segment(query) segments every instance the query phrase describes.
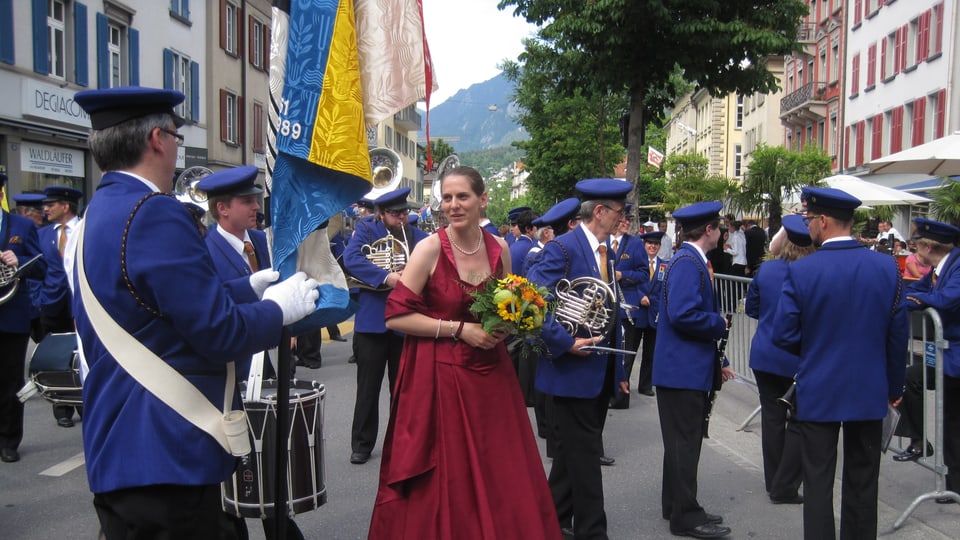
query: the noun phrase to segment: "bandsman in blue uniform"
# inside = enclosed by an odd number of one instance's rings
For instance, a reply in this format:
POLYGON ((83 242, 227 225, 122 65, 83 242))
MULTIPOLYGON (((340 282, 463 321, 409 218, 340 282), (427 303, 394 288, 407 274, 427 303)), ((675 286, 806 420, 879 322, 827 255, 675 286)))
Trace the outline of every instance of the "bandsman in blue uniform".
MULTIPOLYGON (((649 272, 647 258, 642 239, 629 233, 631 221, 631 205, 628 203, 625 215, 621 219, 616 233, 611 236, 610 242, 615 264, 615 277, 621 292, 619 301, 634 308, 620 308, 620 320, 623 331, 622 349, 636 351, 640 343, 640 322, 637 318, 637 311, 641 298, 641 289, 648 281, 649 272)), ((620 393, 611 402, 611 409, 629 409, 630 393, 620 393)), ((629 355, 622 358, 627 379, 631 377, 636 355, 629 355)))
POLYGON ((379 399, 384 373, 387 373, 391 395, 395 383, 404 336, 386 328, 384 316, 387 296, 400 278, 401 272, 382 268, 370 261, 364 254, 364 246, 370 246, 389 234, 406 245, 408 252, 412 252, 417 242, 428 236, 423 230, 410 227, 407 218, 410 207, 407 199, 411 188, 406 187, 384 194, 374 201, 375 219, 362 219, 356 223, 354 233, 344 252, 344 264, 347 272, 369 286, 359 289, 358 298, 359 307, 355 316, 354 341, 356 345, 357 373, 357 390, 351 434, 351 464, 362 464, 368 461, 376 442, 379 423, 379 399))
MULTIPOLYGON (((47 270, 42 281, 36 291, 36 302, 40 310, 40 339, 51 333, 65 333, 74 332, 75 327, 71 309, 71 295, 64 265, 64 255, 69 241, 74 234, 79 224, 79 202, 84 194, 79 190, 64 186, 49 186, 44 191, 43 210, 46 221, 50 224, 38 231, 41 250, 47 263, 47 270)), ((73 417, 75 409, 72 405, 54 405, 53 414, 59 426, 69 428, 74 426, 73 417)))
POLYGON ((672 215, 682 229, 681 236, 683 243, 671 259, 664 280, 658 318, 653 370, 653 383, 657 388, 656 394, 664 451, 662 486, 662 517, 669 521, 671 534, 704 538, 718 538, 730 534, 730 528, 722 526, 723 516, 707 513, 697 500, 699 458, 704 434, 704 416, 709 407, 708 394, 717 389, 717 380, 733 375, 726 367, 722 376, 717 373, 721 368, 717 360, 716 343, 725 334, 726 322, 718 310, 711 271, 705 254, 716 247, 720 237, 719 216, 722 204, 718 202, 699 202, 678 210, 672 215))
MULTIPOLYGON (((934 269, 923 278, 906 289, 905 307, 910 311, 934 308, 941 318, 944 338, 949 342, 949 347, 943 350, 943 410, 944 462, 948 469, 946 477, 946 490, 960 494, 960 250, 957 246, 960 229, 952 225, 918 217, 915 221, 914 241, 917 247, 916 258, 934 269)), ((923 364, 907 367, 904 395, 899 407, 902 413, 896 434, 911 438, 911 444, 892 459, 900 462, 917 460, 926 449, 926 456, 932 455, 932 446, 923 440, 924 404, 923 364)), ((935 389, 935 366, 926 367, 927 389, 935 389)), ((937 497, 936 502, 943 504, 959 502, 952 496, 937 497)))
POLYGON ((536 246, 535 238, 537 230, 537 226, 533 223, 538 217, 532 210, 525 210, 516 215, 515 221, 517 229, 520 233, 509 247, 513 266, 511 273, 525 277, 527 269, 526 264, 528 252, 536 246))
MULTIPOLYGON (((580 350, 587 345, 615 345, 618 336, 594 337, 583 335, 571 336, 552 315, 547 317, 541 334, 547 351, 539 360, 536 376, 536 388, 553 399, 550 417, 556 449, 548 480, 561 526, 574 532, 577 538, 607 538, 607 520, 605 515, 601 462, 603 455, 602 431, 609 400, 617 392, 628 392, 628 385, 622 363, 612 355, 580 350)), ((547 244, 528 274, 530 280, 554 292, 559 280, 589 277, 610 283, 613 273, 609 237, 617 228, 626 208, 625 197, 632 187, 630 183, 614 179, 589 179, 576 183, 576 190, 582 194, 583 202, 580 208, 581 224, 547 244)))
POLYGON ((656 328, 663 282, 667 265, 667 261, 659 256, 663 241, 666 237, 662 231, 651 231, 638 236, 643 242, 645 254, 647 258, 647 279, 640 288, 639 308, 632 314, 639 333, 637 344, 640 348, 640 365, 638 369, 638 378, 637 391, 639 395, 654 396, 652 378, 656 337, 656 328))
POLYGON ((759 321, 751 343, 749 363, 757 383, 761 409, 761 439, 765 488, 773 504, 801 504, 804 498, 797 493, 801 482, 800 433, 796 423, 788 417, 788 409, 780 400, 792 386, 798 369, 799 357, 774 345, 772 332, 775 324, 775 316, 789 264, 816 251, 801 215, 786 215, 781 222, 788 236, 777 258, 764 262, 749 285, 745 302, 745 314, 759 321))
POLYGON ((850 235, 854 212, 861 202, 845 192, 830 188, 803 187, 801 198, 806 204, 805 221, 818 251, 789 265, 773 328, 774 344, 800 357, 796 381, 796 413, 802 440, 803 523, 806 540, 836 538, 833 495, 839 433, 843 428, 843 480, 840 525, 840 538, 876 538, 878 487, 882 425, 890 404, 896 402, 903 393, 908 324, 906 310, 901 307, 902 283, 895 259, 866 249, 850 235))
POLYGON ((84 412, 83 435, 87 474, 103 533, 108 540, 136 537, 219 538, 223 524, 220 483, 231 476, 236 459, 212 433, 216 428, 200 428, 140 384, 112 354, 103 340, 116 347, 116 336, 127 334, 171 369, 170 378, 193 386, 218 410, 224 403, 230 361, 278 345, 283 325, 295 322, 312 313, 318 296, 317 283, 300 273, 264 291, 262 301, 238 304, 229 297, 191 213, 171 195, 178 148, 184 137, 177 131, 185 123, 172 110, 185 99, 181 92, 140 87, 120 87, 76 93, 75 100, 89 115, 92 127, 88 144, 98 167, 105 173, 85 213, 74 266, 74 280, 77 290, 72 306, 89 370, 83 389, 84 412), (102 335, 93 329, 111 318, 117 326, 116 334, 102 335), (103 317, 92 323, 89 308, 98 311, 102 305, 103 317), (88 306, 81 298, 93 296, 88 306))
MULTIPOLYGON (((518 225, 517 221, 521 213, 527 211, 531 211, 531 208, 527 206, 523 206, 519 207, 516 207, 508 211, 508 220, 510 228, 510 232, 506 235, 505 239, 509 247, 518 239, 522 232, 518 225)), ((496 228, 491 223, 491 227, 496 228)), ((486 227, 482 222, 482 226, 486 227)))
MULTIPOLYGON (((19 460, 18 448, 23 438, 23 405, 16 395, 24 383, 24 366, 32 316, 36 312, 25 279, 40 280, 46 271, 46 262, 40 259, 27 269, 14 294, 5 302, 0 305, 0 459, 4 462, 15 462, 19 460)), ((33 220, 0 209, 0 265, 17 268, 40 253, 38 234, 33 220)), ((0 198, 5 197, 6 174, 0 172, 0 198)), ((0 295, 9 294, 13 283, 0 289, 0 295)))
POLYGON ((31 219, 39 228, 45 224, 43 210, 43 200, 47 197, 42 193, 23 193, 12 196, 12 198, 16 204, 15 214, 31 219))

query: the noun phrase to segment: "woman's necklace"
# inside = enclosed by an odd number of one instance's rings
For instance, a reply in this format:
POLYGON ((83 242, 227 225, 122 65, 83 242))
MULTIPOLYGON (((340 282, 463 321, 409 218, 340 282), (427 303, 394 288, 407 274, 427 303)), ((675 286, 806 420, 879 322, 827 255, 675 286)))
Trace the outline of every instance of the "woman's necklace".
POLYGON ((481 249, 483 241, 483 237, 482 230, 478 231, 480 232, 477 244, 475 248, 471 251, 468 251, 459 246, 453 239, 453 235, 450 233, 450 229, 448 227, 447 235, 450 242, 456 249, 465 255, 474 255, 481 249))

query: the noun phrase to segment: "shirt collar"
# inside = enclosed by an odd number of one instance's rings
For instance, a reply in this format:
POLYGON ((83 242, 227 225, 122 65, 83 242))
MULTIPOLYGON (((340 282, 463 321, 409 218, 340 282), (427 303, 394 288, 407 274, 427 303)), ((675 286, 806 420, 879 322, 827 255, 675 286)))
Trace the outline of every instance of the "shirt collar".
POLYGON ((934 271, 938 277, 942 276, 942 273, 950 256, 950 252, 942 258, 935 268, 934 271))
POLYGON ((690 246, 696 250, 696 251, 700 256, 703 262, 706 263, 708 262, 705 254, 703 250, 697 244, 687 241, 686 241, 682 243, 690 246))
POLYGON ((245 230, 244 233, 244 237, 242 240, 224 229, 218 224, 216 228, 217 232, 239 253, 244 254, 244 242, 250 241, 249 233, 245 230))

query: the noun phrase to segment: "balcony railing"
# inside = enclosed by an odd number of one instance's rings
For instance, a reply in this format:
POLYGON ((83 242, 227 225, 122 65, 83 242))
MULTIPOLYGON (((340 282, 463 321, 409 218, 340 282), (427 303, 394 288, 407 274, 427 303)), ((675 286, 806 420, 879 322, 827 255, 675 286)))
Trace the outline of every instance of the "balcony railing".
POLYGON ((822 82, 812 82, 804 85, 781 99, 780 112, 781 116, 812 101, 821 101, 821 98, 826 89, 826 83, 822 82))
POLYGON ((410 131, 421 130, 421 117, 414 104, 406 107, 394 115, 395 124, 410 131))
POLYGON ((797 33, 797 42, 802 43, 811 42, 815 40, 816 36, 816 24, 812 23, 803 23, 798 26, 797 33))

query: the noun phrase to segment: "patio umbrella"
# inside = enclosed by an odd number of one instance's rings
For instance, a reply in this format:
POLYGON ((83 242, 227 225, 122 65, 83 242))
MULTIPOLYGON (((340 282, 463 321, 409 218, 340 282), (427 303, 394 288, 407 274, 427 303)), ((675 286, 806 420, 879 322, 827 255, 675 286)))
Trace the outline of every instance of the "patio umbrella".
POLYGON ((895 173, 916 173, 942 177, 960 175, 960 131, 918 146, 877 159, 866 165, 874 174, 895 173))
POLYGON ((821 181, 829 187, 841 190, 860 199, 863 205, 874 207, 879 206, 919 204, 932 201, 931 199, 892 188, 873 183, 854 176, 846 175, 835 175, 824 179, 821 181))

